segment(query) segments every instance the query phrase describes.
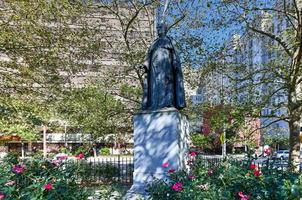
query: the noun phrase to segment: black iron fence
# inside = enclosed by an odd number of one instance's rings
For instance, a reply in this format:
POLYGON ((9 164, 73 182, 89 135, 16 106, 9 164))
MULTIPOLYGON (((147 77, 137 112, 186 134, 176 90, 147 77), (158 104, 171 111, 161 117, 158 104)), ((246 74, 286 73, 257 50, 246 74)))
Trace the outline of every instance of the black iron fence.
POLYGON ((253 157, 249 158, 245 157, 228 157, 227 159, 223 159, 222 156, 214 156, 200 155, 196 158, 200 165, 205 167, 206 168, 212 168, 221 164, 226 160, 235 164, 241 165, 244 164, 248 165, 253 163, 254 164, 261 168, 271 169, 286 170, 288 167, 288 161, 287 159, 272 157, 253 157))
POLYGON ((104 157, 90 158, 83 160, 69 160, 65 161, 65 167, 72 167, 77 169, 76 174, 76 178, 78 182, 83 183, 103 183, 118 182, 124 184, 131 184, 133 181, 133 172, 134 170, 133 157, 113 156, 115 157, 104 157))
MULTIPOLYGON (((124 184, 129 184, 129 185, 133 183, 133 178, 134 164, 133 157, 129 156, 104 156, 94 158, 92 157, 84 159, 67 159, 62 161, 59 168, 64 171, 72 171, 73 176, 76 181, 80 184, 109 184, 114 182, 124 184)), ((229 157, 227 161, 240 165, 244 164, 249 165, 252 163, 257 165, 261 168, 284 170, 288 168, 288 163, 286 159, 269 157, 247 158, 229 157)), ((195 158, 195 162, 199 162, 199 166, 202 166, 210 169, 220 165, 226 160, 219 156, 199 155, 195 158)))
MULTIPOLYGON (((78 170, 76 174, 77 180, 81 183, 107 183, 116 182, 124 184, 132 184, 133 180, 133 176, 134 166, 133 157, 113 156, 115 157, 104 157, 90 158, 83 160, 70 160, 66 161, 66 167, 74 167, 78 170)), ((250 158, 234 157, 228 157, 227 161, 235 164, 242 165, 249 165, 252 163, 256 165, 261 168, 271 169, 286 170, 288 166, 287 159, 267 157, 250 158)), ((225 160, 220 156, 216 156, 198 155, 196 159, 199 163, 206 168, 212 168, 216 166, 221 165, 225 160)))

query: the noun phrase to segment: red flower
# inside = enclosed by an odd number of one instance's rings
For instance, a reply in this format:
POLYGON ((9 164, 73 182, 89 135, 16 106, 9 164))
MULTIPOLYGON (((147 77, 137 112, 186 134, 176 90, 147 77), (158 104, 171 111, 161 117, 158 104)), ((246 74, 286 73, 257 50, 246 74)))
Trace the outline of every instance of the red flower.
POLYGON ((77 159, 82 159, 86 156, 82 153, 81 153, 76 156, 74 157, 77 159))
POLYGON ((169 169, 168 172, 169 173, 174 173, 176 170, 172 168, 173 169, 169 169))
POLYGON ((25 168, 25 165, 24 164, 20 165, 21 164, 17 164, 13 166, 12 171, 17 174, 19 174, 23 172, 24 172, 25 168))
POLYGON ((211 176, 213 174, 213 170, 208 170, 208 176, 211 176))
POLYGON ((173 186, 172 184, 172 189, 175 191, 179 191, 183 190, 183 184, 179 182, 175 183, 173 186))
POLYGON ((53 189, 53 185, 50 183, 47 184, 42 187, 46 190, 52 190, 53 189))
POLYGON ((249 200, 250 199, 250 195, 246 195, 242 193, 244 192, 238 192, 238 196, 240 197, 240 200, 249 200))
POLYGON ((5 193, 1 192, 0 193, 0 200, 4 199, 6 197, 5 193))
POLYGON ((192 152, 189 153, 189 155, 193 157, 197 156, 197 152, 192 151, 192 152))
POLYGON ((162 164, 162 167, 165 168, 169 167, 170 164, 168 163, 170 162, 166 162, 162 164))
POLYGON ((249 168, 252 170, 256 169, 257 167, 257 165, 255 164, 251 164, 249 168))
POLYGON ((193 175, 189 175, 188 178, 190 180, 194 180, 196 177, 193 175))
POLYGON ((256 170, 253 172, 256 177, 262 176, 260 175, 262 174, 260 170, 256 170))

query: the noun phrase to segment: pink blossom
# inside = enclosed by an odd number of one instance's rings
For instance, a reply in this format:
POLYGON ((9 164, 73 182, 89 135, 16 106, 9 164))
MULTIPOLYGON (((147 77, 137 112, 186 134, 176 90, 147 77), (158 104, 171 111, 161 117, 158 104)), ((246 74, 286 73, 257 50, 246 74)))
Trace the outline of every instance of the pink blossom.
POLYGON ((208 176, 211 176, 213 174, 213 170, 209 169, 211 170, 208 170, 208 174, 207 172, 208 176))
POLYGON ((170 163, 168 162, 166 162, 162 164, 162 167, 165 168, 169 167, 170 163))
POLYGON ((238 196, 240 197, 240 200, 249 200, 250 199, 250 195, 246 195, 242 193, 244 192, 238 192, 238 196))
POLYGON ((272 150, 270 147, 264 149, 264 154, 267 155, 271 154, 272 150))
POLYGON ((168 173, 174 173, 176 170, 172 168, 168 170, 168 173))
POLYGON ((15 185, 16 181, 11 180, 11 181, 6 182, 5 185, 6 186, 10 186, 15 185))
POLYGON ((56 166, 59 166, 60 164, 60 160, 52 160, 54 161, 50 162, 56 166))
POLYGON ((23 172, 24 172, 26 166, 23 164, 17 164, 13 166, 12 170, 14 173, 19 174, 23 172))
POLYGON ((197 152, 192 151, 192 152, 189 153, 189 155, 193 157, 197 156, 197 152))
POLYGON ((183 184, 179 182, 175 183, 173 186, 172 184, 172 189, 175 191, 179 191, 183 190, 183 184))
POLYGON ((194 180, 196 177, 193 175, 189 175, 188 178, 190 180, 194 180))
POLYGON ((0 191, 0 200, 4 199, 6 197, 5 193, 4 193, 0 191))
POLYGON ((42 187, 46 190, 52 190, 53 189, 53 185, 50 183, 46 184, 42 187))
POLYGON ((69 157, 67 156, 58 156, 57 159, 62 161, 63 160, 67 159, 69 157))
POLYGON ((77 159, 82 159, 86 156, 82 153, 81 153, 76 156, 74 157, 77 159))

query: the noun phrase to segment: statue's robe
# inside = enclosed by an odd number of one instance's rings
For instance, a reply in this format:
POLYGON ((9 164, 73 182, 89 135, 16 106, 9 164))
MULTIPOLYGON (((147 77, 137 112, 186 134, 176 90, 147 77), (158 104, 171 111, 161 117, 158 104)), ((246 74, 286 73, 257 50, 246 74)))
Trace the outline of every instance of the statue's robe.
POLYGON ((149 48, 145 65, 147 72, 147 77, 144 84, 144 92, 142 106, 142 110, 154 110, 163 108, 168 107, 174 107, 178 109, 181 109, 185 107, 185 95, 184 88, 183 77, 180 60, 172 41, 169 37, 165 36, 159 38, 154 41, 150 48, 149 48))

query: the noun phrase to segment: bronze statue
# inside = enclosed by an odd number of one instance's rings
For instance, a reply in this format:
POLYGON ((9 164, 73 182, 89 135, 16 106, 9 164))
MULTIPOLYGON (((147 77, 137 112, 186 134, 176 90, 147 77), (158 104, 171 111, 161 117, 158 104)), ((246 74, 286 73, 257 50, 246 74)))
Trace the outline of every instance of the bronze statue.
POLYGON ((167 31, 167 27, 163 24, 159 24, 157 28, 158 33, 158 37, 153 43, 149 49, 146 60, 143 66, 145 69, 147 76, 144 83, 144 91, 142 105, 142 110, 155 110, 168 107, 174 107, 178 109, 182 109, 186 106, 185 99, 184 85, 183 80, 183 76, 181 66, 180 59, 178 55, 173 41, 170 37, 166 36, 167 31))

